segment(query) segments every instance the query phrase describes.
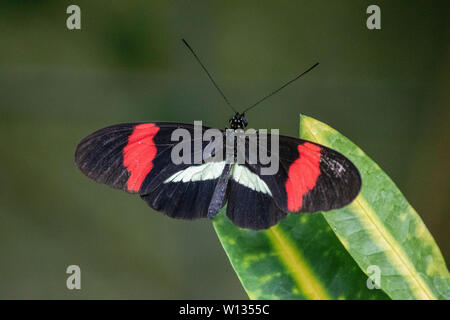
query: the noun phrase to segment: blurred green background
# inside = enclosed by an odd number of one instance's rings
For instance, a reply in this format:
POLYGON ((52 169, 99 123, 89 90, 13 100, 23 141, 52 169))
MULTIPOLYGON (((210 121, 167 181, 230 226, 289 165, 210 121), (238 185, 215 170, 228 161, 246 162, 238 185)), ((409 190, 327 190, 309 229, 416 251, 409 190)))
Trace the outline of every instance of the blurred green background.
POLYGON ((90 181, 79 172, 74 163, 73 154, 79 140, 96 129, 119 122, 154 120, 189 122, 202 119, 205 125, 223 128, 231 113, 180 40, 183 36, 190 42, 235 106, 244 108, 317 61, 321 65, 308 75, 249 113, 250 128, 280 128, 282 134, 298 136, 298 113, 304 113, 331 125, 359 145, 389 174, 421 216, 434 236, 448 263, 450 256, 449 211, 450 33, 448 1, 232 1, 16 1, 0 1, 0 132, 1 136, 0 233, 0 298, 184 298, 189 299, 246 298, 209 221, 188 222, 169 219, 153 211, 139 198, 90 181), (82 273, 82 290, 67 291, 65 269, 72 264, 80 265, 82 273), (366 6, 376 3, 381 7, 382 30, 371 31, 366 28, 366 6), (66 27, 66 8, 70 3, 81 6, 81 30, 70 31, 66 27))

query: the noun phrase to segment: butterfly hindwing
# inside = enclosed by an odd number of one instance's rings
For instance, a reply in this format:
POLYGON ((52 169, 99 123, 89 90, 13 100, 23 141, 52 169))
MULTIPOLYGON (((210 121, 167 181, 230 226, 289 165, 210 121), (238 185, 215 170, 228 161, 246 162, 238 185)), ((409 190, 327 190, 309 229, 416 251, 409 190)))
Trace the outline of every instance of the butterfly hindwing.
MULTIPOLYGON (((225 162, 211 162, 198 165, 181 165, 177 166, 171 170, 165 169, 172 172, 168 177, 166 173, 160 174, 165 177, 160 183, 151 181, 151 177, 147 177, 149 185, 145 185, 140 192, 142 198, 154 209, 160 211, 173 218, 191 219, 207 217, 209 208, 212 198, 220 177, 226 166, 225 162)), ((225 204, 221 201, 219 210, 225 204)), ((160 181, 160 177, 155 177, 155 181, 160 181)))
POLYGON ((227 211, 227 216, 239 227, 257 230, 262 229, 266 229, 274 225, 280 220, 286 216, 285 212, 278 208, 273 199, 273 196, 267 184, 255 173, 250 170, 246 165, 234 164, 229 183, 227 211))

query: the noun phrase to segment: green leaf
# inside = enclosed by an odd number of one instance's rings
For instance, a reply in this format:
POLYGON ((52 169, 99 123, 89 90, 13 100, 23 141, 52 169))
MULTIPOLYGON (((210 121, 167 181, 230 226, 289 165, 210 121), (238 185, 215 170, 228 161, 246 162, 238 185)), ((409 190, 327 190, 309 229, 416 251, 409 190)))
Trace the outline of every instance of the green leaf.
POLYGON ((321 214, 302 215, 294 214, 289 215, 277 225, 267 230, 255 231, 237 227, 227 218, 223 210, 214 220, 214 226, 220 240, 244 288, 251 299, 390 299, 380 290, 369 290, 366 285, 367 277, 361 270, 338 240, 321 214))
POLYGON ((450 299, 450 276, 441 253, 433 238, 421 219, 390 178, 365 153, 349 140, 327 125, 309 117, 301 115, 300 120, 300 134, 301 138, 328 146, 344 154, 358 167, 362 178, 362 191, 352 204, 342 209, 322 214, 326 220, 355 261, 365 272, 371 265, 379 266, 381 273, 381 287, 392 299, 450 299))

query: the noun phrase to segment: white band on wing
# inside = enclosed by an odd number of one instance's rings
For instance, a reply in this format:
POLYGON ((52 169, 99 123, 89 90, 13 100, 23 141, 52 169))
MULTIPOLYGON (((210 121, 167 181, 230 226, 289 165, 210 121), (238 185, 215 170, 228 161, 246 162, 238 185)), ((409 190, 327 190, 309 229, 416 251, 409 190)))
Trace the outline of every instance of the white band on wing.
POLYGON ((164 183, 175 182, 182 182, 210 180, 219 178, 225 167, 226 161, 220 162, 211 162, 200 165, 194 165, 187 168, 179 171, 174 174, 165 180, 164 183))
MULTIPOLYGON (((164 183, 175 182, 184 182, 182 183, 218 179, 225 168, 226 161, 220 162, 211 162, 200 165, 194 165, 177 172, 165 180, 164 183)), ((233 164, 232 179, 238 183, 257 192, 261 192, 272 196, 270 189, 264 181, 257 175, 244 166, 236 164, 233 164)))
POLYGON ((236 182, 245 186, 257 192, 261 192, 268 195, 272 196, 269 188, 265 182, 256 174, 252 172, 246 167, 241 165, 235 164, 233 168, 232 177, 236 182))

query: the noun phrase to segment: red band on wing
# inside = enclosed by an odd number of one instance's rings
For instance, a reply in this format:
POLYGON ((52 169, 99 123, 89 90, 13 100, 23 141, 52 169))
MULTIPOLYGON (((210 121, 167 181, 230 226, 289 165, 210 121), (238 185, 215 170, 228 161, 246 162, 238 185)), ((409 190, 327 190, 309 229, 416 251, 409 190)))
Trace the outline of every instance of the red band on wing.
POLYGON ((294 212, 299 211, 302 205, 303 197, 306 193, 313 189, 316 184, 317 179, 320 174, 320 152, 321 148, 318 146, 307 142, 298 146, 299 158, 289 166, 288 178, 285 185, 287 194, 288 204, 288 210, 294 212))
POLYGON ((157 149, 154 143, 153 138, 160 129, 153 123, 136 125, 132 133, 128 138, 128 143, 123 150, 123 163, 130 175, 127 184, 128 190, 138 192, 145 178, 152 169, 153 167, 153 161, 157 153, 157 149))

